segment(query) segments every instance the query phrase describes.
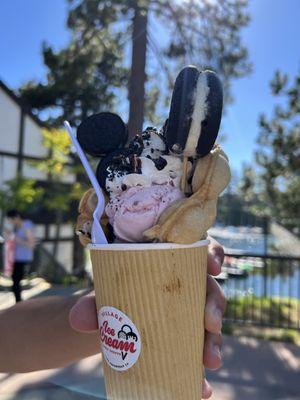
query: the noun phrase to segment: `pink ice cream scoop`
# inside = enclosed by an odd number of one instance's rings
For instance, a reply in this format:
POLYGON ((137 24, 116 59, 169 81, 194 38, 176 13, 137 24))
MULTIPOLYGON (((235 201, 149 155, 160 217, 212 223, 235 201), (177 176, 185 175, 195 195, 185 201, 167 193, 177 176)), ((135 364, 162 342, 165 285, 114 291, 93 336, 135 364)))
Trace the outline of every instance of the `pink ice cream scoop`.
POLYGON ((148 187, 135 186, 130 188, 121 194, 113 198, 106 206, 105 211, 113 228, 116 237, 127 242, 140 242, 144 241, 143 232, 156 224, 162 212, 175 201, 184 198, 183 194, 179 189, 167 184, 165 185, 155 185, 148 187))

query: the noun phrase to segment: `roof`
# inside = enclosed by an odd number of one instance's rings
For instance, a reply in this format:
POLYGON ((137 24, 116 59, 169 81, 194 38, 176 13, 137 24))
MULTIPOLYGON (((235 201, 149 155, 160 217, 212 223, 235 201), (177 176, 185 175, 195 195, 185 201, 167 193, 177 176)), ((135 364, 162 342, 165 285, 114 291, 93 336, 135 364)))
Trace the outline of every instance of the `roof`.
POLYGON ((0 89, 2 89, 23 111, 41 127, 45 127, 45 123, 42 122, 37 116, 32 113, 31 107, 27 104, 10 89, 7 86, 0 78, 0 89))

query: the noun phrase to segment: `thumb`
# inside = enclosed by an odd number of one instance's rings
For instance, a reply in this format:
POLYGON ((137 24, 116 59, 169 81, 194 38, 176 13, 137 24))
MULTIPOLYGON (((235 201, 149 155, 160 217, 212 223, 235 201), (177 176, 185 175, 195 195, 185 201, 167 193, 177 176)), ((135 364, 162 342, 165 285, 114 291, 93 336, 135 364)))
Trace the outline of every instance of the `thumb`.
POLYGON ((80 298, 74 305, 71 309, 69 315, 69 322, 72 328, 77 331, 89 333, 98 330, 97 312, 94 292, 87 295, 80 298))

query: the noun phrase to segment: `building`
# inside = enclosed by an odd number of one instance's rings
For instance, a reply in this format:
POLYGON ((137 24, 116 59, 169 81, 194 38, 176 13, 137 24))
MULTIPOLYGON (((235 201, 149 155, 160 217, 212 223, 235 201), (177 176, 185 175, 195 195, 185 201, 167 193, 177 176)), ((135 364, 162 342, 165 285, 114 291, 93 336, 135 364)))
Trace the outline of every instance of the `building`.
MULTIPOLYGON (((0 79, 0 188, 5 187, 5 182, 16 177, 19 174, 26 178, 30 178, 42 183, 47 182, 47 176, 32 166, 29 165, 28 161, 37 160, 43 160, 47 155, 47 150, 43 145, 41 131, 43 124, 0 79)), ((73 228, 71 225, 63 224, 61 231, 58 244, 57 260, 64 266, 67 271, 71 271, 73 266, 73 246, 78 244, 74 241, 73 228)), ((43 247, 51 253, 53 252, 54 245, 55 225, 50 223, 39 224, 39 217, 37 216, 35 221, 36 225, 36 233, 39 240, 43 243, 43 247)), ((66 178, 66 183, 71 182, 75 179, 72 175, 66 178)))

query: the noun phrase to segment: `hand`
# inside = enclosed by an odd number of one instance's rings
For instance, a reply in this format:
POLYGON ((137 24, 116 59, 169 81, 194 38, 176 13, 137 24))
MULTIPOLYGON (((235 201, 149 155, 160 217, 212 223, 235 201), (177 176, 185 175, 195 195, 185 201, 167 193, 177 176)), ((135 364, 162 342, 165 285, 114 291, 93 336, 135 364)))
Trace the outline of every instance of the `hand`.
MULTIPOLYGON (((218 275, 221 271, 221 266, 223 262, 224 252, 220 244, 210 237, 211 242, 209 246, 208 262, 207 293, 205 311, 205 338, 203 359, 205 367, 213 370, 218 369, 221 365, 221 335, 222 319, 226 305, 225 297, 220 287, 216 281, 212 276, 218 275)), ((73 307, 70 312, 69 317, 70 323, 73 329, 80 332, 92 332, 98 330, 98 326, 97 315, 94 292, 91 292, 89 295, 81 297, 73 307)), ((208 399, 212 393, 212 389, 205 378, 203 388, 203 399, 208 399)))

